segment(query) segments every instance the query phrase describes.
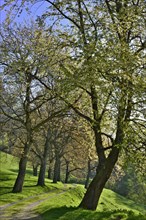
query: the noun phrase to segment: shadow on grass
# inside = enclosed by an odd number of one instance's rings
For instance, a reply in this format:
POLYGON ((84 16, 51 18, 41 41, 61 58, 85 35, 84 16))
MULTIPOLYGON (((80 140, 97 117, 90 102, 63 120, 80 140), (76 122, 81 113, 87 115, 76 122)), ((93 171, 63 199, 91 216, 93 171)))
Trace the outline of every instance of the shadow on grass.
MULTIPOLYGON (((49 193, 50 192, 58 190, 56 189, 53 188, 53 189, 47 186, 41 187, 42 186, 37 186, 36 184, 34 185, 24 185, 22 193, 23 192, 26 190, 24 189, 32 191, 32 189, 34 193, 35 192, 38 194, 34 194, 34 196, 37 195, 45 193, 49 193), (41 188, 41 192, 40 190, 41 188)), ((3 195, 12 193, 13 186, 0 186, 0 193, 1 197, 3 195)), ((21 193, 22 192, 18 193, 21 194, 21 193)), ((15 192, 14 194, 16 194, 15 192)))
POLYGON ((43 215, 42 214, 44 220, 50 219, 53 220, 58 220, 56 219, 65 220, 90 220, 88 219, 93 220, 115 220, 146 220, 146 217, 140 214, 139 215, 134 213, 135 212, 124 210, 118 210, 99 212, 95 211, 91 211, 70 207, 62 206, 64 207, 59 207, 50 209, 44 212, 43 215))
MULTIPOLYGON (((26 170, 26 174, 29 174, 33 176, 33 174, 32 170, 26 170)), ((11 172, 18 173, 18 169, 9 169, 11 172)))
POLYGON ((9 187, 0 187, 0 195, 8 194, 12 192, 12 187, 11 186, 9 187))
MULTIPOLYGON (((47 186, 38 186, 37 184, 33 185, 26 185, 28 184, 24 185, 24 188, 22 189, 29 188, 34 188, 39 189, 39 187, 42 191, 43 192, 44 191, 49 192, 53 190, 55 188, 52 189, 51 187, 47 186)), ((56 189, 57 189, 57 188, 56 187, 56 189)))
MULTIPOLYGON (((0 195, 3 195, 12 193, 12 191, 13 187, 11 186, 9 187, 0 187, 0 195)), ((32 189, 30 188, 35 188, 38 186, 34 185, 32 186, 26 186, 22 189, 29 188, 32 189)), ((21 193, 22 192, 18 193, 21 194, 21 193)), ((16 194, 15 192, 14 194, 16 194)))
POLYGON ((45 218, 43 219, 48 219, 55 220, 60 218, 66 214, 66 213, 68 214, 70 212, 74 212, 74 211, 78 209, 73 207, 68 207, 64 206, 63 207, 59 207, 50 209, 45 212, 44 212, 42 216, 45 218))

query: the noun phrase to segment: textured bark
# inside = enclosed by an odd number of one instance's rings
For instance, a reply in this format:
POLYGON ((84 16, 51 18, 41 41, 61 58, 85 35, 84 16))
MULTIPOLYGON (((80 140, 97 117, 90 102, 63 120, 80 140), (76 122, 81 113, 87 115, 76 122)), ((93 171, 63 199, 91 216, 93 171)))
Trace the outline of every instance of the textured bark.
POLYGON ((83 199, 78 207, 90 210, 96 210, 97 204, 98 206, 99 199, 103 190, 104 187, 111 174, 115 164, 118 158, 119 153, 119 149, 118 148, 114 148, 109 155, 105 162, 102 166, 100 164, 100 169, 98 169, 98 171, 96 175, 90 184, 83 199))
POLYGON ((23 187, 24 180, 26 171, 27 159, 28 161, 27 157, 23 157, 20 159, 19 166, 19 170, 16 181, 15 182, 12 192, 15 193, 21 192, 23 187))

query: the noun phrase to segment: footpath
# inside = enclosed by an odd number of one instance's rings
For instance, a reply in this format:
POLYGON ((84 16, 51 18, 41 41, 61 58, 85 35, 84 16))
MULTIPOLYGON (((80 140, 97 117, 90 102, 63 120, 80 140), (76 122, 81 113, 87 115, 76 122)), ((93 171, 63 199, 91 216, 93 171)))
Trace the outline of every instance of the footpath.
POLYGON ((55 193, 55 191, 51 193, 44 193, 39 195, 33 196, 20 200, 16 202, 10 203, 3 206, 0 206, 0 219, 3 220, 43 220, 41 216, 35 211, 34 210, 39 204, 43 202, 51 199, 58 196, 59 195, 64 194, 67 190, 68 189, 64 189, 60 192, 55 193), (26 205, 23 204, 26 200, 28 204, 26 205), (33 202, 30 201, 33 200, 33 202), (39 196, 39 200, 38 198, 39 196), (36 201, 35 199, 36 197, 36 201))

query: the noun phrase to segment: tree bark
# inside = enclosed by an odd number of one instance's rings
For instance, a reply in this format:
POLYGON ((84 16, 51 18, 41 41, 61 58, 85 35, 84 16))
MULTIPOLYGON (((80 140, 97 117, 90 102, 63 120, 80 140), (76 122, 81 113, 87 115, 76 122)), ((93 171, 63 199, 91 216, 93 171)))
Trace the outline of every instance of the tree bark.
POLYGON ((46 165, 46 161, 42 160, 41 163, 39 174, 37 185, 38 186, 43 186, 41 187, 45 186, 45 177, 46 165))
POLYGON ((66 170, 65 179, 65 183, 68 183, 69 173, 69 161, 66 161, 66 170))
POLYGON ((49 144, 51 133, 49 127, 48 129, 46 138, 46 142, 45 143, 43 156, 41 160, 41 164, 39 174, 37 185, 39 186, 43 186, 41 187, 45 186, 45 179, 46 165, 48 156, 49 148, 50 145, 49 144))
MULTIPOLYGON (((13 188, 12 192, 15 193, 21 192, 23 187, 24 180, 26 172, 27 163, 28 159, 28 154, 30 149, 31 143, 31 138, 28 144, 26 141, 24 148, 24 152, 19 162, 19 169, 17 177, 14 185, 13 188)), ((31 135, 31 134, 28 135, 30 139, 31 135)))
POLYGON ((105 163, 101 165, 99 164, 100 169, 96 169, 98 170, 94 178, 90 184, 83 199, 78 207, 90 210, 96 210, 97 204, 98 206, 99 199, 103 190, 104 187, 111 174, 115 164, 118 158, 119 152, 119 148, 113 148, 108 157, 105 161, 105 163))
POLYGON ((25 156, 21 158, 19 164, 19 170, 16 181, 15 182, 12 192, 15 193, 22 192, 23 185, 26 171, 27 161, 28 160, 27 156, 25 156))
POLYGON ((53 179, 53 183, 57 183, 59 175, 60 170, 59 172, 60 166, 60 159, 58 155, 56 155, 55 163, 54 168, 54 174, 53 179))

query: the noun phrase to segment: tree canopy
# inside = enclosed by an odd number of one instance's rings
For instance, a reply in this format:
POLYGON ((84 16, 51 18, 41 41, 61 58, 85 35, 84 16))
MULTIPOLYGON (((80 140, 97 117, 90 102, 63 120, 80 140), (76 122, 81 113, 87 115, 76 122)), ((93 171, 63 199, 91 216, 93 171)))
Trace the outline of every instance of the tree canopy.
MULTIPOLYGON (((79 207, 95 210, 104 186, 109 178, 121 152, 125 151, 129 156, 133 157, 132 152, 136 152, 138 158, 142 158, 145 154, 146 132, 145 126, 146 117, 145 113, 146 109, 146 88, 145 55, 146 42, 145 35, 145 24, 146 20, 145 15, 146 6, 144 0, 131 1, 127 0, 120 1, 116 0, 89 1, 83 0, 66 1, 62 0, 44 0, 49 5, 44 14, 36 19, 39 28, 35 32, 36 38, 32 37, 33 31, 30 31, 29 39, 25 37, 25 32, 16 34, 12 44, 15 47, 15 40, 19 36, 23 41, 26 46, 24 53, 23 45, 19 42, 18 48, 14 48, 15 55, 19 61, 18 51, 21 49, 24 58, 30 45, 26 40, 33 39, 33 48, 31 48, 31 53, 36 58, 35 62, 31 62, 32 55, 27 56, 22 64, 18 62, 16 66, 15 59, 11 59, 11 52, 6 44, 6 40, 2 38, 1 44, 3 48, 2 55, 4 58, 9 60, 9 67, 11 67, 11 63, 18 69, 14 71, 14 76, 17 77, 17 72, 20 68, 23 76, 29 61, 29 69, 33 64, 34 68, 29 74, 28 77, 35 80, 43 89, 43 97, 50 95, 50 85, 49 80, 53 78, 53 95, 64 104, 67 111, 73 111, 86 121, 94 135, 93 139, 98 159, 98 164, 95 177, 89 186, 85 195, 79 207), (47 19, 51 19, 46 28, 47 19), (49 38, 44 36, 49 33, 49 38), (47 47, 53 44, 53 48, 47 47)), ((20 6, 13 0, 7 1, 4 6, 8 5, 13 12, 21 12, 21 9, 25 8, 27 1, 21 1, 20 6)), ((32 0, 29 4, 35 4, 36 0, 32 0)), ((7 67, 2 70, 5 75, 7 67)), ((13 76, 9 72, 9 80, 13 76)), ((30 105, 27 112, 31 113, 30 105)))

